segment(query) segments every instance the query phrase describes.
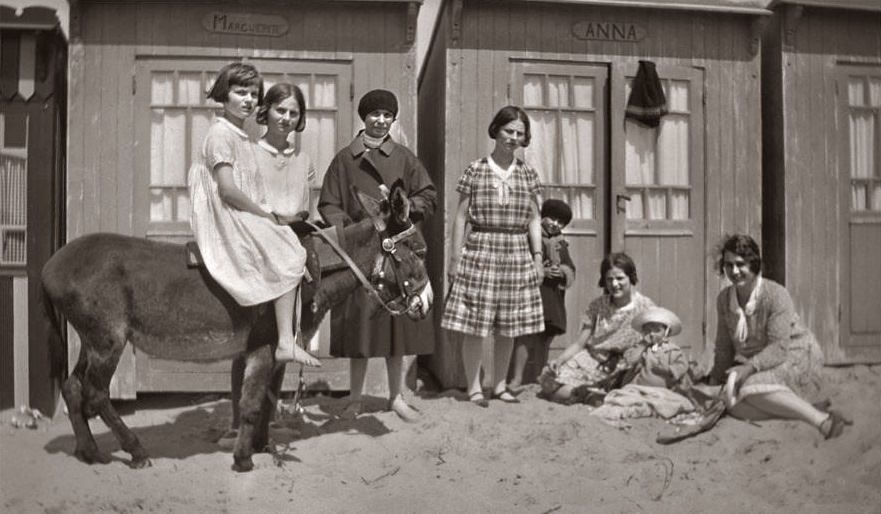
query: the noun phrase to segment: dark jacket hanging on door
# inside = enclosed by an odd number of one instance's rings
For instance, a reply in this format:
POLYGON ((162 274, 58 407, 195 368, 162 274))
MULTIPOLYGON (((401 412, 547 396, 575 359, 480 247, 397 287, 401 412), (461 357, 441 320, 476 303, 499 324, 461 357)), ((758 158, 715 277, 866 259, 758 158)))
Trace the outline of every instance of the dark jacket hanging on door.
POLYGON ((625 111, 625 118, 630 118, 647 126, 653 128, 659 125, 661 117, 668 112, 667 103, 664 91, 653 62, 640 60, 637 74, 633 82, 631 91, 625 111))

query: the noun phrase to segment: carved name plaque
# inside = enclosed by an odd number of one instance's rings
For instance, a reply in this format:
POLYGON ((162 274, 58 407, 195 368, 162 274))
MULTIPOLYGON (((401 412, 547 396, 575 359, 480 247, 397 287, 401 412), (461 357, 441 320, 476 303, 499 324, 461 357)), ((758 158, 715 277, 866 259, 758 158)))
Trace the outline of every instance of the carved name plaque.
POLYGON ((580 21, 573 24, 571 31, 575 38, 586 40, 610 41, 621 42, 637 42, 642 40, 646 35, 646 30, 642 27, 636 24, 604 21, 580 21))
POLYGON ((274 15, 244 14, 236 13, 213 12, 206 15, 202 20, 203 28, 208 31, 221 34, 263 36, 277 37, 287 33, 289 26, 287 22, 283 17, 274 15))

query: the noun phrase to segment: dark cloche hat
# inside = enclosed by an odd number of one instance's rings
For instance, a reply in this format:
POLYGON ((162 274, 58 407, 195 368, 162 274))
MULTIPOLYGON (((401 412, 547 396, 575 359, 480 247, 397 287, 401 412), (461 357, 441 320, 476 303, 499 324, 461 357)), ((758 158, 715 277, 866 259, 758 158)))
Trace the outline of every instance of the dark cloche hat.
POLYGON ((358 114, 363 121, 370 112, 382 109, 391 112, 396 118, 398 111, 398 103, 395 95, 391 91, 380 89, 374 89, 365 94, 361 99, 358 106, 358 114))
POLYGON ((559 221, 564 225, 566 225, 572 220, 572 213, 571 209, 567 203, 558 199, 548 199, 543 202, 540 213, 541 217, 547 217, 555 219, 559 221))

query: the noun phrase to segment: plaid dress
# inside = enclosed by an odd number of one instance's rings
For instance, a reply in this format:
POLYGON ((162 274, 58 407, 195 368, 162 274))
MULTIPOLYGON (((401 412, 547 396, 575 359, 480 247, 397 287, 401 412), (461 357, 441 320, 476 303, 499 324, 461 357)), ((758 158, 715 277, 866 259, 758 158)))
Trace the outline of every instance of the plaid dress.
POLYGON ((445 329, 483 337, 491 333, 506 337, 515 337, 544 331, 544 319, 538 279, 528 241, 528 226, 532 213, 532 204, 536 201, 541 188, 537 173, 522 161, 516 160, 510 176, 506 181, 494 173, 487 157, 470 164, 458 181, 457 191, 470 199, 467 221, 471 228, 467 236, 450 293, 447 299, 441 325, 445 329))

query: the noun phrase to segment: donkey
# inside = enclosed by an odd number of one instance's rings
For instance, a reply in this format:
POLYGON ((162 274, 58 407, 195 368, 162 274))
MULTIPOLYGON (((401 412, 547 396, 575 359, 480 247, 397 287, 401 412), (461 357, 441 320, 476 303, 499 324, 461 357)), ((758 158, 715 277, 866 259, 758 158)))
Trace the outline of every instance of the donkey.
MULTIPOLYGON (((97 414, 109 426, 123 449, 131 455, 131 468, 142 468, 152 464, 135 434, 125 424, 110 402, 109 384, 127 341, 140 351, 158 358, 185 361, 214 361, 243 357, 245 364, 238 407, 241 424, 233 452, 233 470, 248 471, 253 468, 252 454, 266 445, 273 395, 280 387, 284 364, 275 362, 276 324, 272 305, 241 307, 214 281, 204 268, 188 268, 185 246, 114 234, 86 234, 64 246, 49 259, 42 271, 43 302, 55 328, 60 330, 60 314, 70 323, 79 335, 82 344, 76 366, 61 389, 76 439, 75 457, 87 463, 106 462, 110 459, 100 453, 87 421, 97 414)), ((347 297, 358 287, 368 287, 378 305, 395 314, 405 313, 413 319, 424 319, 431 305, 432 293, 424 262, 426 242, 409 220, 409 201, 401 185, 395 182, 386 200, 377 200, 357 190, 352 191, 369 217, 344 228, 341 243, 351 265, 325 275, 310 289, 305 282, 299 323, 304 341, 311 338, 329 308, 347 297)), ((314 248, 309 239, 317 236, 307 234, 303 239, 306 249, 314 248)), ((310 262, 315 278, 321 273, 310 262)))

